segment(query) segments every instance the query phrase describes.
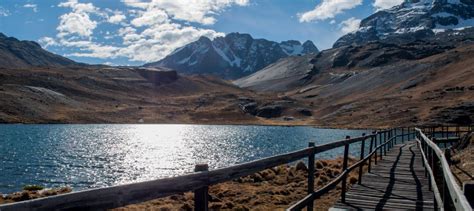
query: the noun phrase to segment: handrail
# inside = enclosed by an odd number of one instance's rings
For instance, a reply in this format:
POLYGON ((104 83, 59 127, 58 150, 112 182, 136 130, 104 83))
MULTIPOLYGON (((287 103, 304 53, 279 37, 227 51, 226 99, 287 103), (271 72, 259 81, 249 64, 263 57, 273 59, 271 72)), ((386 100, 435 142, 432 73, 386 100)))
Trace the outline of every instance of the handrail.
POLYGON ((109 209, 128 205, 175 194, 190 191, 195 191, 203 187, 239 178, 248 175, 273 167, 285 164, 323 152, 354 143, 359 142, 371 137, 375 137, 375 135, 364 136, 337 141, 303 149, 301 150, 261 159, 224 168, 194 173, 186 175, 143 182, 87 190, 31 200, 8 204, 0 205, 0 211, 19 210, 46 210, 83 209, 109 209))
MULTIPOLYGON (((346 182, 348 174, 359 166, 361 172, 368 159, 369 173, 372 157, 375 153, 375 165, 377 161, 377 157, 386 155, 386 151, 393 147, 400 136, 403 143, 406 136, 410 137, 420 131, 413 131, 411 127, 407 132, 402 128, 394 128, 375 132, 371 135, 345 139, 316 146, 310 142, 309 147, 299 150, 240 164, 232 166, 208 171, 205 167, 202 172, 197 172, 186 175, 143 182, 87 190, 15 203, 0 205, 0 211, 19 210, 40 210, 89 209, 107 209, 114 208, 189 191, 194 191, 196 196, 206 196, 204 197, 195 197, 195 208, 207 210, 207 191, 208 186, 235 179, 277 166, 293 162, 308 157, 308 166, 314 166, 314 155, 344 146, 344 158, 342 172, 333 180, 317 191, 309 187, 314 185, 314 168, 308 167, 308 174, 308 195, 287 210, 299 210, 305 207, 312 211, 314 200, 335 187, 342 181, 342 188, 341 201, 345 199, 346 182), (361 141, 361 158, 355 163, 347 167, 349 145, 361 141), (370 152, 364 157, 363 151, 366 139, 370 139, 370 152), (206 201, 197 206, 198 199, 206 201), (395 134, 401 129, 402 135, 395 134)), ((423 163, 427 163, 425 157, 423 163)))
MULTIPOLYGON (((397 137, 401 137, 408 136, 415 133, 408 133, 410 134, 405 134, 393 136, 383 143, 376 147, 366 156, 362 159, 347 168, 342 172, 334 179, 329 183, 324 186, 318 190, 311 193, 306 196, 301 200, 289 207, 287 210, 288 211, 302 210, 305 207, 310 203, 311 203, 318 197, 319 197, 335 187, 339 183, 341 182, 343 178, 347 176, 352 170, 359 166, 363 164, 369 159, 380 149, 386 145, 393 142, 393 141, 397 140, 397 137)), ((372 136, 375 136, 380 133, 378 132, 372 136)), ((381 133, 389 132, 387 131, 382 131, 381 133)))
MULTIPOLYGON (((446 184, 454 206, 458 210, 463 210, 465 211, 472 210, 472 208, 458 185, 455 180, 444 154, 439 147, 424 134, 419 128, 415 128, 417 134, 423 143, 431 149, 437 157, 440 163, 443 174, 443 180, 445 184, 446 184)), ((422 146, 420 150, 425 151, 422 146)), ((425 168, 430 168, 429 166, 425 166, 425 168)), ((443 204, 447 204, 444 201, 443 204)))
POLYGON ((431 168, 426 168, 426 166, 429 166, 426 156, 423 150, 422 149, 422 145, 421 141, 417 138, 414 140, 416 140, 419 146, 420 151, 422 156, 424 165, 429 175, 430 185, 435 197, 436 202, 441 211, 444 210, 444 205, 438 188, 436 184, 435 178, 433 172, 431 168))

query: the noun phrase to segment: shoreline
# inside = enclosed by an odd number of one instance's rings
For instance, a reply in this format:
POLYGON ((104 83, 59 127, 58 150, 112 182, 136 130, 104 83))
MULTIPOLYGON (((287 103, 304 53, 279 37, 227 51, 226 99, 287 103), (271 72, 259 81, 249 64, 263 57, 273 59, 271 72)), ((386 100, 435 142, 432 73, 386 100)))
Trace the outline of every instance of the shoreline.
POLYGON ((269 126, 280 127, 310 127, 322 129, 329 129, 352 130, 377 130, 389 128, 390 127, 378 127, 374 128, 366 127, 346 127, 326 126, 314 124, 272 124, 250 123, 165 123, 161 122, 157 123, 71 123, 67 122, 63 123, 44 123, 38 122, 40 123, 0 123, 0 125, 193 125, 216 126, 220 126, 218 125, 227 126, 254 126, 265 127, 269 126))

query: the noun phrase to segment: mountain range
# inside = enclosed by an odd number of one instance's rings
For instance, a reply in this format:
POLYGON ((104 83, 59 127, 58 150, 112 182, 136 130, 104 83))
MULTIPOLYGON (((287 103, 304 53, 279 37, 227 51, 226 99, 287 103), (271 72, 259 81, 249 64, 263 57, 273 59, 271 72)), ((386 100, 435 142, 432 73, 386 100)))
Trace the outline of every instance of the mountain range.
POLYGON ((401 4, 389 9, 379 11, 361 21, 359 29, 342 37, 336 41, 333 47, 340 47, 346 45, 359 45, 374 41, 380 41, 394 43, 404 43, 429 38, 438 33, 449 31, 454 34, 465 28, 474 26, 474 1, 470 0, 407 0, 401 4))
POLYGON ((471 124, 474 120, 474 29, 471 23, 473 2, 466 0, 433 1, 408 1, 391 9, 379 11, 363 20, 359 30, 341 37, 332 48, 320 51, 310 42, 287 41, 279 43, 261 39, 254 39, 248 34, 233 33, 211 40, 205 37, 176 50, 162 60, 142 67, 112 67, 81 64, 44 50, 35 42, 18 40, 1 34, 0 40, 0 122, 70 122, 81 123, 128 122, 164 123, 269 124, 304 124, 340 127, 388 127, 392 126, 449 123, 471 124), (232 83, 223 79, 235 79, 232 83))
POLYGON ((278 43, 264 39, 254 39, 250 34, 230 33, 223 37, 218 37, 212 40, 206 37, 202 37, 196 41, 179 48, 161 60, 156 62, 145 64, 144 67, 165 67, 174 69, 183 74, 210 74, 219 76, 228 79, 234 79, 251 74, 280 59, 285 57, 309 54, 313 54, 319 52, 316 46, 309 40, 301 44, 299 41, 291 40, 278 43))

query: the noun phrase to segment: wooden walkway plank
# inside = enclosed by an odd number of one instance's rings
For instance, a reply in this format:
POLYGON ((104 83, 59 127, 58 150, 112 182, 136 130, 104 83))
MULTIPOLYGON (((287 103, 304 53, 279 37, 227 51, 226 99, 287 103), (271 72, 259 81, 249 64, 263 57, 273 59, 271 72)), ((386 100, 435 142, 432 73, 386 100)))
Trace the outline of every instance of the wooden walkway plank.
POLYGON ((377 164, 373 166, 370 173, 365 173, 362 177, 362 184, 357 184, 353 185, 346 195, 346 199, 344 203, 339 200, 331 210, 356 210, 369 209, 374 210, 392 209, 415 210, 434 210, 434 197, 433 192, 429 190, 429 181, 424 175, 424 169, 422 165, 422 161, 421 154, 415 141, 411 141, 394 146, 377 164))

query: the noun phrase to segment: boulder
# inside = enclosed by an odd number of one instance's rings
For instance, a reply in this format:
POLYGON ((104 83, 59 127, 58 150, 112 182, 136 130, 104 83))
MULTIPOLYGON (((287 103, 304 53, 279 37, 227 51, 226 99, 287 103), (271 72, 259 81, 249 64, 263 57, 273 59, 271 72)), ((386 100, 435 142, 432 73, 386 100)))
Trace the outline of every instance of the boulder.
POLYGON ((279 105, 268 105, 266 106, 265 106, 258 108, 256 112, 256 116, 260 117, 269 118, 273 118, 280 117, 283 110, 284 109, 283 106, 279 105))

